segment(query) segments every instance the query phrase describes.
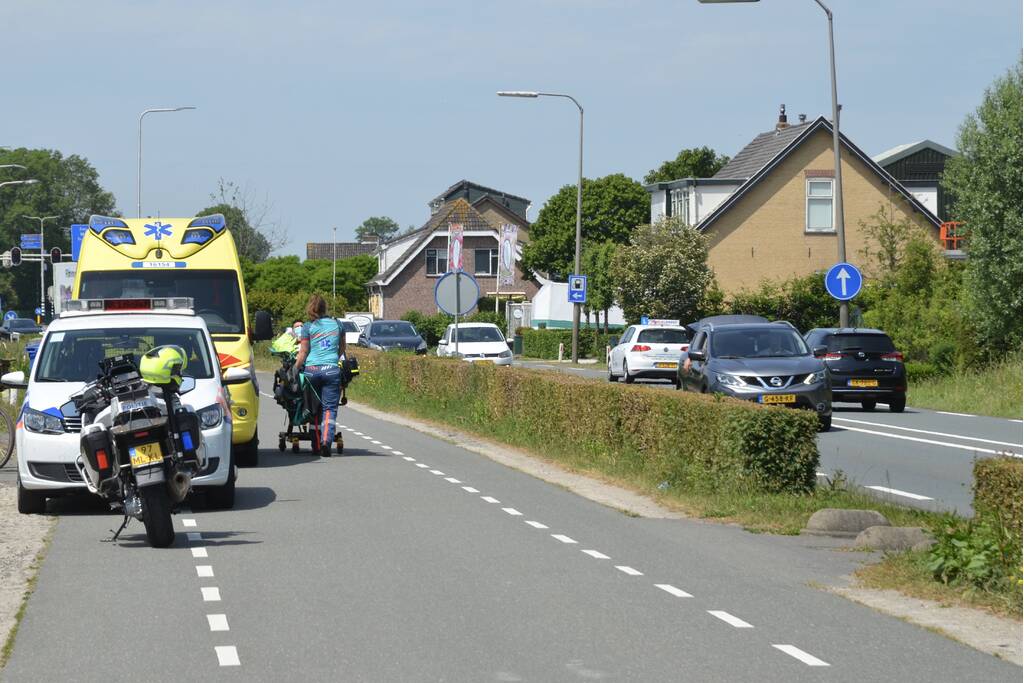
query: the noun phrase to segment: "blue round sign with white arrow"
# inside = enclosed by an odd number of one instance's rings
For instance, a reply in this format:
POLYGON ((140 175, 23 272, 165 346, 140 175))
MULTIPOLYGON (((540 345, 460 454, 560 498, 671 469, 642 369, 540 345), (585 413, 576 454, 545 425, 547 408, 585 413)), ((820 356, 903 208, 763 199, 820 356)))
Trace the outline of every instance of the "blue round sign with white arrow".
POLYGON ((863 283, 863 278, 859 269, 848 263, 842 262, 836 264, 829 269, 825 276, 825 283, 826 289, 831 296, 837 300, 844 301, 854 298, 861 290, 863 283))

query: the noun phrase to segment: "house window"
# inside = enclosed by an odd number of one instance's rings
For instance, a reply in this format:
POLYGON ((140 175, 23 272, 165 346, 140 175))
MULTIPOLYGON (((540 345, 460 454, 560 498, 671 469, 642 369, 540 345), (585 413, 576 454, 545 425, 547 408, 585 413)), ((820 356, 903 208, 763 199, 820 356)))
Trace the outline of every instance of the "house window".
POLYGON ((808 179, 807 186, 806 232, 834 232, 833 179, 808 179))
POLYGON ((474 275, 496 275, 498 268, 498 249, 474 249, 474 275))
POLYGON ((447 254, 446 250, 440 249, 426 249, 426 272, 428 276, 432 276, 443 275, 447 270, 447 254))
POLYGON ((680 217, 684 223, 689 223, 688 209, 689 197, 685 187, 671 190, 671 200, 670 215, 674 217, 680 217))

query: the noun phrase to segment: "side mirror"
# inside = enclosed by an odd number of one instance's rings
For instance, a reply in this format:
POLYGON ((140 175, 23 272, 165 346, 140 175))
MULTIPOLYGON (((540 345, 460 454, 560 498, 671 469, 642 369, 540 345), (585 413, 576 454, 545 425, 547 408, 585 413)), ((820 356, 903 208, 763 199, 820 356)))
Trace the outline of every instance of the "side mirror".
POLYGON ((438 346, 445 346, 447 345, 447 341, 444 339, 440 339, 438 342, 438 346))
POLYGON ((827 354, 827 346, 817 346, 812 349, 813 355, 817 358, 821 358, 827 354))
POLYGON ((688 358, 692 361, 706 361, 706 355, 704 351, 691 349, 687 352, 688 358))
POLYGON ((274 337, 271 314, 265 310, 255 311, 254 318, 254 341, 261 341, 270 340, 274 337))
POLYGON ((0 376, 0 384, 3 388, 18 389, 23 389, 27 388, 27 383, 24 371, 13 371, 0 376))
POLYGON ((617 346, 619 343, 619 337, 617 336, 613 336, 608 339, 608 344, 613 347, 617 346))
POLYGON ((242 384, 250 380, 251 378, 249 371, 239 367, 231 367, 224 372, 222 380, 224 385, 233 385, 242 384))
POLYGON ((186 376, 182 378, 178 393, 181 394, 185 394, 195 389, 196 383, 195 379, 192 377, 186 376))

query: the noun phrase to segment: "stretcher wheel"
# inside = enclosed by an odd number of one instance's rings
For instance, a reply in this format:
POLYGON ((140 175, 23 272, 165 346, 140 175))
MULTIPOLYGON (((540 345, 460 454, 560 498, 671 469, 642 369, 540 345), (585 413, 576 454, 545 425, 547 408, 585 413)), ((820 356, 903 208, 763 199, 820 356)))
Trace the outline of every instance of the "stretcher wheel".
POLYGON ((300 444, 298 439, 293 439, 292 444, 292 452, 295 453, 299 453, 300 449, 300 444))
POLYGON ((344 443, 342 437, 338 436, 336 439, 336 450, 338 454, 342 454, 344 450, 344 443))
POLYGON ((286 448, 286 443, 284 439, 283 438, 278 440, 278 449, 280 452, 284 452, 286 448))

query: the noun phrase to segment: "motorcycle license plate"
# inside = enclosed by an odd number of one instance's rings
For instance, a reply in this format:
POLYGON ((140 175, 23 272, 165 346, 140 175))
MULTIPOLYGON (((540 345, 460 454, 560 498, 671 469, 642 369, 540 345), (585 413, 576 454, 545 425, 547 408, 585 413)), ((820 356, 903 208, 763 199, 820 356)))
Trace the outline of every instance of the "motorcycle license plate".
POLYGON ((879 382, 875 379, 850 379, 849 382, 849 386, 854 387, 879 387, 879 382))
POLYGON ((670 362, 658 362, 654 364, 656 368, 676 368, 678 364, 670 362))
POLYGON ((762 395, 760 398, 760 402, 764 404, 790 404, 796 402, 796 395, 792 394, 778 394, 776 395, 762 395))
POLYGON ((129 449, 129 453, 132 467, 141 467, 156 463, 160 463, 163 459, 163 455, 160 443, 156 442, 152 442, 138 445, 129 449))

